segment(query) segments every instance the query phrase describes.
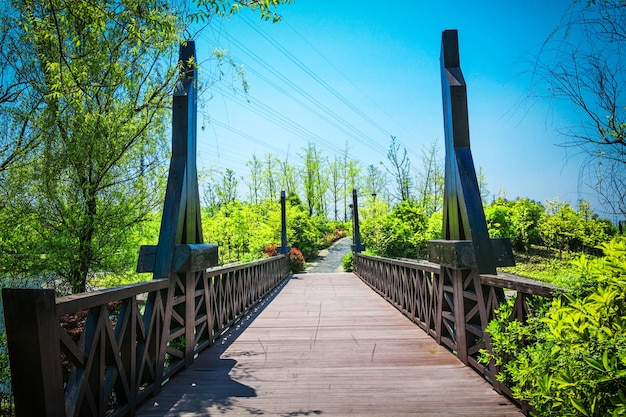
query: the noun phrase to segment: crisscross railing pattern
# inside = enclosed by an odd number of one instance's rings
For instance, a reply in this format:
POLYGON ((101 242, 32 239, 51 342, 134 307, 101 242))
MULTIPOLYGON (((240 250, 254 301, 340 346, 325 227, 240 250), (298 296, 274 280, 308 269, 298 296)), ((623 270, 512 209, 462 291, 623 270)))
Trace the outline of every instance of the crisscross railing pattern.
POLYGON ((16 408, 28 403, 33 408, 16 410, 26 415, 71 416, 124 416, 133 414, 138 403, 160 390, 169 377, 192 362, 196 354, 213 343, 220 335, 285 278, 289 271, 287 255, 230 267, 173 274, 171 278, 54 299, 54 291, 37 289, 3 289, 8 332, 13 336, 9 341, 13 374, 28 375, 26 382, 30 390, 21 390, 19 377, 14 380, 16 408), (29 398, 22 398, 24 392, 28 392, 29 398))
POLYGON ((524 322, 530 311, 527 300, 531 295, 553 298, 556 286, 521 277, 480 274, 474 269, 446 267, 431 263, 397 260, 353 253, 354 271, 360 278, 434 338, 437 342, 446 346, 452 351, 466 364, 470 365, 489 380, 497 391, 511 396, 510 390, 495 379, 498 370, 494 363, 484 365, 478 362, 478 356, 481 349, 490 349, 490 338, 484 329, 495 316, 495 311, 504 299, 504 289, 508 290, 508 297, 515 297, 515 303, 510 319, 524 322))

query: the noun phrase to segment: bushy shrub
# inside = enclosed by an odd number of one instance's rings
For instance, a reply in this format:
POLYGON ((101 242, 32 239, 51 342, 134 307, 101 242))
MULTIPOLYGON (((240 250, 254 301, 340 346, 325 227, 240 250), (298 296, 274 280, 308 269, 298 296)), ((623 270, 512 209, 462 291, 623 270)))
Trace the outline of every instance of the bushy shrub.
POLYGON ((262 252, 269 257, 275 256, 279 253, 277 245, 268 245, 263 247, 262 252))
POLYGON ((347 272, 352 272, 354 269, 352 252, 349 252, 343 257, 342 262, 342 266, 344 271, 347 272))
POLYGON ((299 249, 306 259, 317 256, 318 252, 318 241, 321 235, 312 218, 299 207, 292 207, 287 211, 288 225, 288 230, 287 232, 290 245, 299 249))
POLYGON ((424 253, 426 245, 426 239, 427 219, 423 209, 417 204, 404 201, 387 213, 379 211, 363 220, 361 227, 362 242, 366 244, 368 250, 379 256, 394 258, 415 258, 419 255, 424 253))
MULTIPOLYGON (((219 248, 219 263, 243 262, 261 258, 265 255, 270 255, 266 251, 280 241, 281 226, 280 209, 277 201, 267 200, 257 204, 251 204, 234 201, 220 207, 218 211, 212 212, 205 210, 203 220, 203 229, 205 233, 205 241, 217 244, 219 248)), ((345 236, 345 231, 335 230, 344 223, 328 221, 320 216, 313 218, 304 211, 300 205, 291 203, 286 206, 287 230, 288 245, 298 248, 306 259, 317 256, 321 243, 330 244, 340 236, 345 236), (328 235, 323 239, 322 238, 323 234, 328 235)))
POLYGON ((321 237, 318 245, 320 250, 328 247, 338 240, 347 236, 347 232, 342 226, 338 226, 330 232, 325 234, 321 237))
POLYGON ((13 396, 11 382, 11 375, 9 359, 7 347, 7 337, 5 332, 0 335, 0 408, 0 415, 6 416, 10 416, 14 415, 13 402, 13 396))
POLYGON ((540 416, 614 416, 626 414, 626 238, 617 238, 601 246, 606 256, 598 259, 580 258, 578 262, 582 278, 575 282, 578 287, 553 300, 543 315, 538 315, 526 324, 515 322, 509 324, 507 306, 498 313, 498 317, 487 329, 491 336, 492 358, 505 367, 498 378, 510 385, 515 397, 527 400, 540 416))
POLYGON ((305 259, 301 251, 295 248, 291 248, 289 254, 289 261, 290 269, 292 273, 298 273, 304 270, 305 263, 305 259))

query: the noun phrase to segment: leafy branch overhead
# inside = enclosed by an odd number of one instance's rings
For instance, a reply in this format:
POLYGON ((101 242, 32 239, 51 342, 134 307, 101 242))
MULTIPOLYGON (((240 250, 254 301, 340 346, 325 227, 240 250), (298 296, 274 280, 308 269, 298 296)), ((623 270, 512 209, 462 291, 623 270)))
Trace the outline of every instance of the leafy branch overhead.
POLYGON ((0 209, 0 226, 11 225, 22 232, 14 236, 7 232, 0 239, 3 250, 1 269, 15 276, 51 275, 66 286, 64 291, 84 292, 89 278, 98 273, 123 273, 136 257, 136 248, 127 248, 133 234, 162 202, 163 182, 169 132, 170 97, 179 71, 178 48, 199 18, 208 23, 214 15, 225 16, 245 8, 258 10, 264 20, 279 20, 275 7, 289 1, 198 1, 192 4, 181 0, 138 0, 103 2, 85 2, 81 0, 27 0, 4 3, 0 10, 0 63, 3 67, 0 83, 0 123, 5 133, 0 140, 0 191, 4 197, 0 209))
POLYGON ((281 16, 273 10, 281 4, 291 3, 291 0, 240 0, 236 1, 220 0, 196 0, 197 5, 199 6, 200 10, 194 13, 192 19, 196 21, 205 21, 209 18, 214 15, 225 17, 237 13, 245 8, 249 8, 253 10, 258 10, 262 19, 267 21, 271 20, 275 23, 281 20, 281 16))

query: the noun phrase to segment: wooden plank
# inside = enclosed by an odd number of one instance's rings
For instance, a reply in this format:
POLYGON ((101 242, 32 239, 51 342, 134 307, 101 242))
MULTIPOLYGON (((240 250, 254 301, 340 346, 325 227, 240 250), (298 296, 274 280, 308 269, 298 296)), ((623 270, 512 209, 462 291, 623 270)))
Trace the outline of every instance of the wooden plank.
POLYGON ((205 351, 188 369, 173 377, 160 394, 138 408, 137 416, 150 417, 162 416, 305 415, 337 416, 342 415, 376 416, 407 415, 521 416, 519 409, 494 391, 488 383, 373 291, 353 274, 303 274, 294 276, 276 292, 272 301, 260 304, 252 315, 245 318, 211 348, 205 351))
POLYGON ((542 296, 552 298, 560 289, 560 288, 552 284, 535 280, 530 278, 506 274, 495 275, 491 274, 481 274, 480 279, 482 284, 500 288, 514 290, 525 294, 542 296))

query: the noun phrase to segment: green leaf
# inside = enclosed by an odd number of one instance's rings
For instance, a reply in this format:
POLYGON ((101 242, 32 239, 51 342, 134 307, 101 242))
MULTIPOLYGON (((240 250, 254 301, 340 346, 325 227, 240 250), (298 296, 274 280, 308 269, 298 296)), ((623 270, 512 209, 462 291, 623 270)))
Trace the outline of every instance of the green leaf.
POLYGON ((573 407, 585 416, 589 416, 590 415, 585 408, 584 408, 582 403, 576 399, 574 398, 570 398, 570 401, 573 407))

